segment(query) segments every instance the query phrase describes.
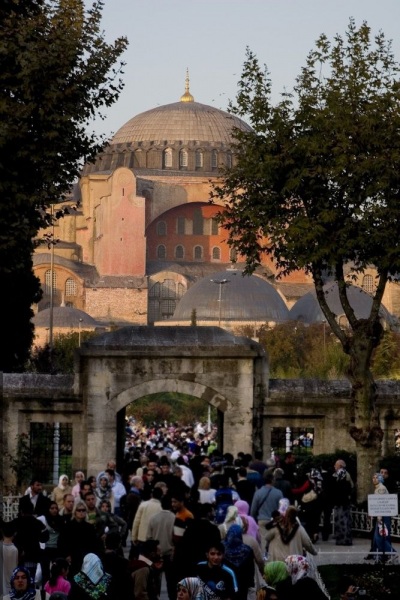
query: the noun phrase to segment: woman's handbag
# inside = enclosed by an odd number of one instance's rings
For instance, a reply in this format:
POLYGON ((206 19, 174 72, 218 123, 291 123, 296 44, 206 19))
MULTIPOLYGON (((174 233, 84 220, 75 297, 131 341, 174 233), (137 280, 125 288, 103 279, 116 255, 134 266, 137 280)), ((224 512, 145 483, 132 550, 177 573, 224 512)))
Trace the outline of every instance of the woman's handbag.
POLYGON ((317 499, 317 494, 314 489, 312 489, 304 494, 303 495, 301 501, 303 503, 308 503, 313 501, 317 499))
POLYGON ((388 531, 387 527, 384 522, 380 522, 379 524, 378 522, 378 534, 383 537, 388 537, 389 534, 388 531))

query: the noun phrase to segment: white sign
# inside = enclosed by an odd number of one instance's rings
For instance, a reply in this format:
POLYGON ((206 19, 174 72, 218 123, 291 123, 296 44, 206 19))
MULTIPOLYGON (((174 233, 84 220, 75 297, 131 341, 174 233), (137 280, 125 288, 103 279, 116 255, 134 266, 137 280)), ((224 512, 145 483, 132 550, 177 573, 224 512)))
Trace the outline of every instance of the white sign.
POLYGON ((375 517, 394 516, 398 516, 398 498, 397 494, 369 494, 368 497, 368 512, 369 516, 375 517))

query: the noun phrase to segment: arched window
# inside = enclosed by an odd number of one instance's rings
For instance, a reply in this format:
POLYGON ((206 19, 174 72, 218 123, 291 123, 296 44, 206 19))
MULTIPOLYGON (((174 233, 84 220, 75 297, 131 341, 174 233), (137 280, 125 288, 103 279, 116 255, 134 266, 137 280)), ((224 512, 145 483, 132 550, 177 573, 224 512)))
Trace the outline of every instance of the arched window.
POLYGON ((219 247, 214 247, 212 250, 212 259, 215 260, 220 260, 221 258, 221 251, 219 247))
POLYGON ((184 248, 182 245, 178 245, 175 250, 175 258, 178 259, 183 259, 184 257, 184 248))
POLYGON ((202 211, 200 208, 196 208, 193 213, 193 234, 196 235, 203 235, 203 224, 204 226, 203 219, 202 211))
POLYGON ((211 154, 211 166, 213 170, 217 169, 218 165, 218 152, 215 150, 213 150, 211 154))
POLYGON ((77 294, 77 285, 75 280, 71 278, 68 278, 65 283, 65 295, 68 296, 76 296, 77 294))
POLYGON ((172 317, 177 305, 177 293, 175 280, 167 279, 162 282, 158 282, 153 285, 149 291, 148 318, 150 323, 161 320, 166 320, 172 317))
POLYGON ((235 248, 231 248, 230 251, 230 261, 236 263, 237 261, 237 252, 235 248))
POLYGON ((232 166, 232 154, 228 152, 226 156, 226 163, 228 168, 231 168, 232 166))
POLYGON ((216 219, 212 219, 211 222, 211 234, 214 235, 218 235, 218 223, 216 219))
POLYGON ((186 234, 185 233, 185 217, 181 216, 177 217, 177 234, 182 235, 186 234))
POLYGON ((195 167, 198 169, 203 167, 203 153, 202 151, 198 149, 195 154, 195 167))
POLYGON ((201 260, 203 256, 203 250, 201 246, 195 246, 194 249, 194 259, 197 260, 201 260))
POLYGON ((375 286, 374 279, 372 275, 366 275, 363 277, 362 288, 368 293, 374 293, 375 291, 375 286))
POLYGON ((165 259, 166 257, 166 249, 165 245, 159 245, 157 248, 157 258, 160 259, 165 259))
POLYGON ((171 148, 167 148, 164 150, 163 157, 163 164, 164 168, 171 168, 172 166, 172 150, 171 148))
POLYGON ((179 164, 180 168, 186 168, 188 165, 188 153, 186 149, 182 149, 179 154, 179 164))
MULTIPOLYGON (((50 269, 45 272, 45 294, 50 294, 51 290, 51 271, 50 269)), ((56 291, 57 287, 57 275, 55 270, 53 268, 53 271, 52 284, 53 292, 56 291)))
POLYGON ((165 221, 159 221, 157 224, 157 235, 160 236, 166 236, 167 234, 167 226, 165 221))

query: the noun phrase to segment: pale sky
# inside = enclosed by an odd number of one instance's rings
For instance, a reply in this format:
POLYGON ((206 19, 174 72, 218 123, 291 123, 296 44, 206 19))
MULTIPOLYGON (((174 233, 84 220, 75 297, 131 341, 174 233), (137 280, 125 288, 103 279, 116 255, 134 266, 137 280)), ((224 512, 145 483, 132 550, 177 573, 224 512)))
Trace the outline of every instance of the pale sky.
POLYGON ((196 101, 226 110, 229 99, 235 98, 247 46, 256 54, 261 64, 266 64, 270 71, 275 101, 284 89, 290 90, 317 38, 324 32, 331 40, 336 33, 344 34, 351 16, 355 18, 357 26, 366 20, 374 33, 383 30, 387 38, 392 39, 396 58, 400 62, 400 0, 104 0, 103 27, 109 41, 123 35, 128 36, 129 46, 123 57, 126 63, 124 78, 125 86, 117 103, 104 111, 106 118, 93 124, 95 131, 110 136, 132 117, 157 106, 177 102, 184 91, 185 75, 188 66, 190 75, 190 90, 196 101))

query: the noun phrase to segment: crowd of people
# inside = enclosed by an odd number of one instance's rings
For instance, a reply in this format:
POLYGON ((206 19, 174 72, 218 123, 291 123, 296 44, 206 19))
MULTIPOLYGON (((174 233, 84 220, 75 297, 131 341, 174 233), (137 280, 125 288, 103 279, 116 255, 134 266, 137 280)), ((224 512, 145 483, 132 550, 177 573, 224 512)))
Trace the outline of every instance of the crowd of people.
MULTIPOLYGON (((73 482, 63 473, 49 496, 44 495, 42 483, 34 478, 19 503, 19 515, 14 521, 2 523, 3 576, 2 585, 4 598, 70 600, 106 599, 159 600, 162 578, 164 573, 169 600, 280 600, 304 597, 319 600, 326 600, 329 596, 313 560, 320 534, 325 540, 330 534, 331 512, 334 508, 336 545, 351 545, 351 504, 354 484, 342 459, 337 460, 332 471, 314 468, 299 481, 296 477, 296 457, 289 451, 282 458, 270 457, 264 461, 261 453, 232 455, 218 451, 213 430, 210 435, 201 423, 192 429, 166 424, 143 429, 131 421, 127 423, 127 442, 124 463, 119 474, 114 461, 110 461, 101 472, 92 475, 76 470, 73 482), (321 514, 325 524, 320 531, 321 514)), ((388 471, 374 477, 375 493, 388 493, 383 481, 391 484, 388 471)), ((380 519, 375 525, 386 530, 385 541, 387 553, 390 546, 390 521, 380 519)), ((381 536, 372 541, 371 555, 381 556, 381 536)))

